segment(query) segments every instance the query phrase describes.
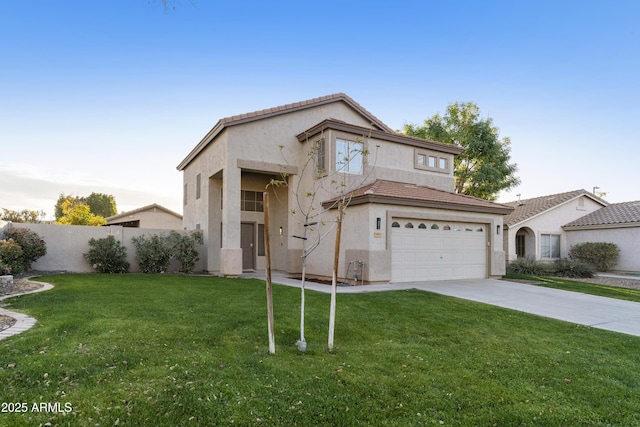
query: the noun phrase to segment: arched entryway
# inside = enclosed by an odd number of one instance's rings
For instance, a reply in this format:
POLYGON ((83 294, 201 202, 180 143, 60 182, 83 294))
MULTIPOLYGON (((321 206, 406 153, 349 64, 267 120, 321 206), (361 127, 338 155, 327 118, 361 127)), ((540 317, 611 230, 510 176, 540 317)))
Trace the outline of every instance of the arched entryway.
POLYGON ((532 257, 536 257, 535 233, 530 228, 526 227, 522 227, 516 232, 515 241, 516 256, 519 258, 528 256, 532 257))

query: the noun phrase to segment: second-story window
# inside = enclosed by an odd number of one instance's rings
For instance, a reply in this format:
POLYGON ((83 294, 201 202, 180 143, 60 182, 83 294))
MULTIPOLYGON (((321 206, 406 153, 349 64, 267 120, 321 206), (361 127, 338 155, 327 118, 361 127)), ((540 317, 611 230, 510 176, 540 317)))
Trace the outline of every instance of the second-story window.
POLYGON ((264 212, 263 196, 263 192, 259 192, 246 190, 241 190, 241 211, 260 212, 264 212))
POLYGON ((364 143, 338 139, 336 141, 336 171, 359 175, 363 173, 363 144, 364 143))
POLYGON ((414 168, 444 173, 450 173, 450 161, 446 156, 439 153, 418 149, 414 150, 414 168))

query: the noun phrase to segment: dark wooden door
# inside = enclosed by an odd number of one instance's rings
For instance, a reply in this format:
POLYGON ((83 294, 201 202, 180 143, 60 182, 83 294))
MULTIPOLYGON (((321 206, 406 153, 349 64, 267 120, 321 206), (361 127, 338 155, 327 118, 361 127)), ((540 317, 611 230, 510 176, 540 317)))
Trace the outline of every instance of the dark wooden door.
POLYGON ((241 223, 241 243, 243 263, 243 270, 248 270, 255 269, 255 223, 241 223))
POLYGON ((525 239, 525 235, 519 234, 521 235, 516 235, 516 253, 517 257, 525 257, 525 244, 526 240, 525 239))

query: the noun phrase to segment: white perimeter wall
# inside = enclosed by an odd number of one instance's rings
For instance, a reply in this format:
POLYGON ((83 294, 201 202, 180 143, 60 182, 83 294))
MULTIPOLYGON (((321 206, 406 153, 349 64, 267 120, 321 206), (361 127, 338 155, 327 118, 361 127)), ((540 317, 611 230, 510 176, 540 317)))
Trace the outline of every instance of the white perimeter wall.
MULTIPOLYGON (((127 248, 127 259, 130 264, 130 272, 140 272, 135 257, 135 249, 131 241, 132 237, 156 234, 167 234, 171 230, 161 229, 145 229, 116 226, 81 226, 50 224, 36 224, 8 223, 0 220, 0 239, 4 235, 3 231, 8 227, 27 228, 35 232, 46 242, 47 254, 36 261, 32 266, 33 270, 48 272, 61 271, 78 273, 95 271, 82 255, 90 249, 88 243, 91 238, 99 239, 112 235, 127 248)), ((200 258, 194 267, 194 272, 203 271, 203 247, 199 247, 200 258)), ((177 262, 172 261, 170 272, 177 271, 179 266, 177 262)), ((174 230, 182 234, 187 232, 183 230, 174 230)))
POLYGON ((620 250, 620 257, 617 265, 612 269, 619 271, 627 271, 640 272, 640 227, 610 228, 583 230, 567 230, 566 233, 567 244, 569 248, 575 244, 587 242, 598 242, 613 243, 617 244, 620 250))

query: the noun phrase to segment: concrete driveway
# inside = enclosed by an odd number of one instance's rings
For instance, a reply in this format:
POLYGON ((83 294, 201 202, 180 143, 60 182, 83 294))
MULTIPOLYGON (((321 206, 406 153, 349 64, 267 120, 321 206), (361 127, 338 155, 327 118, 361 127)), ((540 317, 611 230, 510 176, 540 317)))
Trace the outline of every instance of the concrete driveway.
MULTIPOLYGON (((494 279, 479 279, 475 280, 463 280, 420 282, 359 286, 339 286, 337 292, 342 294, 410 289, 416 289, 507 308, 546 317, 636 336, 640 336, 640 303, 542 287, 494 279)), ((300 281, 287 278, 283 275, 275 273, 271 275, 273 283, 299 287, 300 281)), ((331 286, 308 282, 305 288, 320 292, 329 293, 331 286)), ((264 273, 241 276, 264 278, 264 273)))

